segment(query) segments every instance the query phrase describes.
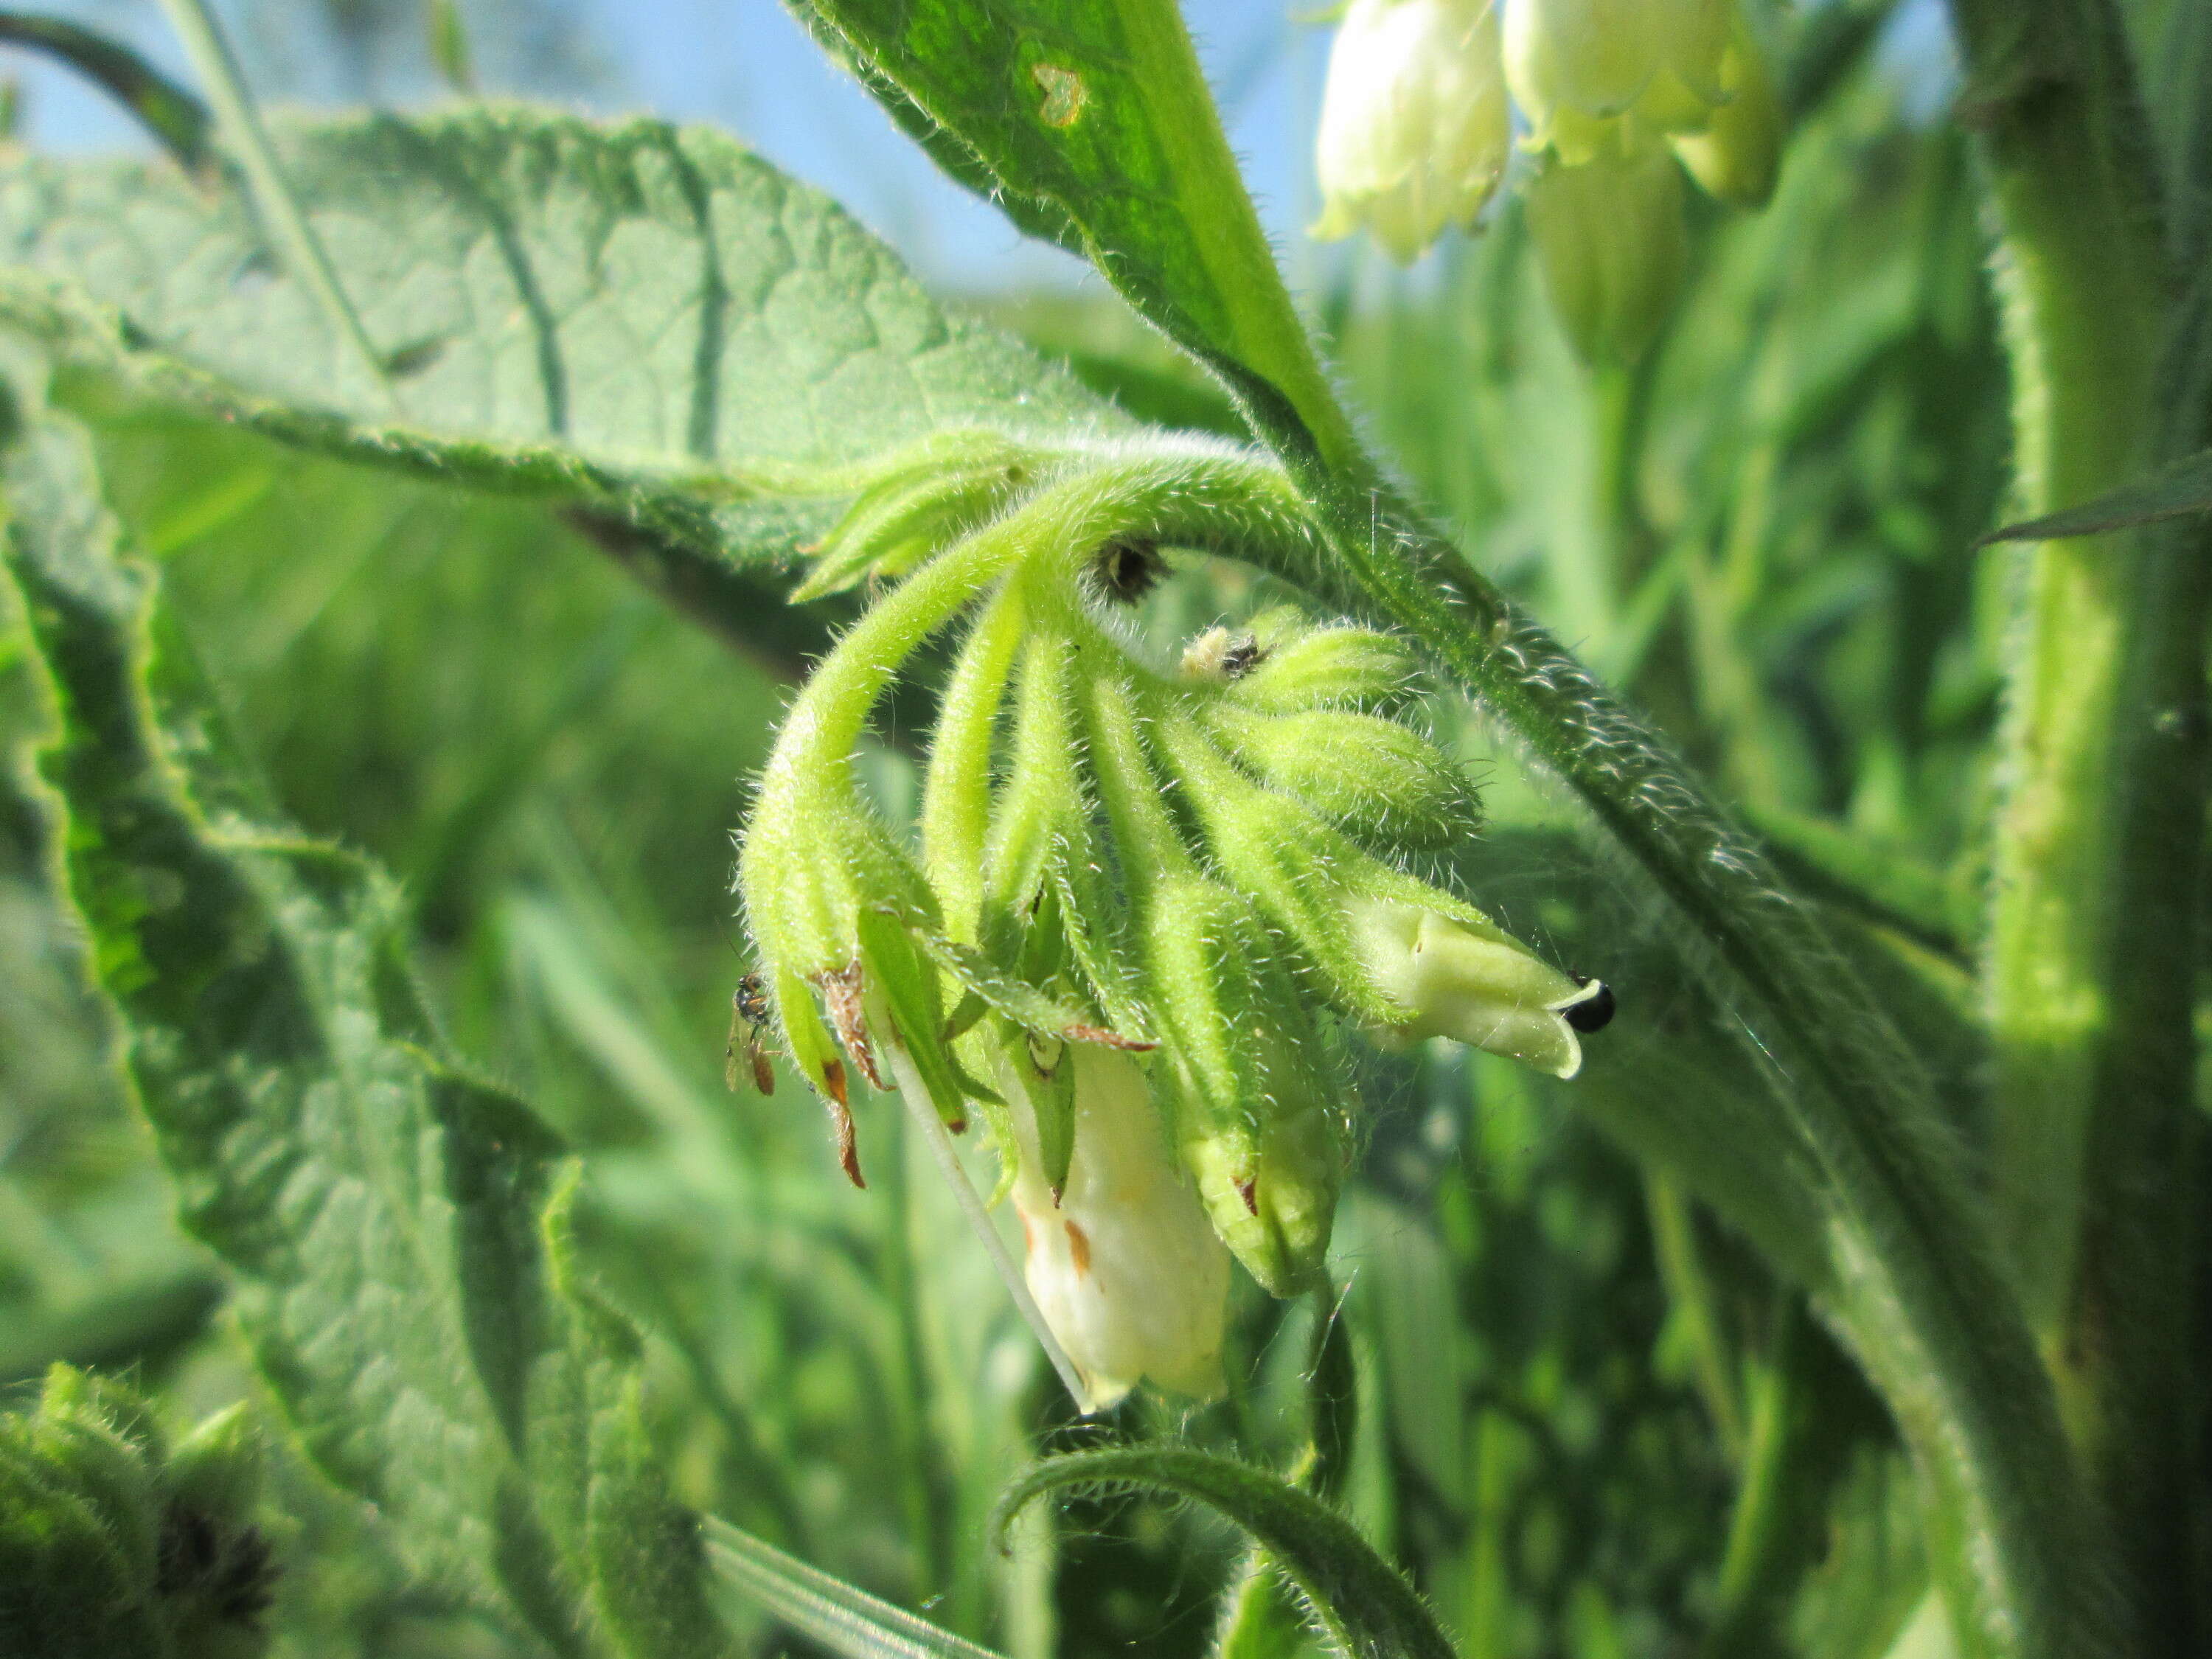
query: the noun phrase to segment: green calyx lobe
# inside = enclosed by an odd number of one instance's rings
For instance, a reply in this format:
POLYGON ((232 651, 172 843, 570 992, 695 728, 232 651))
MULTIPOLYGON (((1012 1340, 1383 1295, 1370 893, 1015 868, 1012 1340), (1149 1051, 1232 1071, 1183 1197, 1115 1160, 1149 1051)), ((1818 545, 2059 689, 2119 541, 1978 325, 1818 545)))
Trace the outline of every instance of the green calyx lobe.
POLYGON ((780 737, 744 837, 738 884, 793 1061, 829 1102, 848 1171, 856 1170, 847 1098, 853 1073, 883 1083, 886 1049, 948 1126, 980 1115, 1002 1160, 1002 1194, 1030 1164, 1055 1205, 1085 1164, 1072 1056, 1085 1044, 1131 1052, 1178 1164, 1218 1237, 1266 1289, 1287 1297, 1322 1283, 1336 1198, 1354 1140, 1356 1106, 1332 1015, 1387 1041, 1448 1034, 1567 1074, 1580 1055, 1564 1011, 1598 994, 1540 960, 1457 896, 1403 874, 1387 860, 1474 833, 1475 794, 1452 759, 1401 714, 1417 676, 1407 648, 1387 633, 1315 623, 1288 607, 1200 635, 1170 670, 1149 663, 1127 635, 1126 609, 1183 548, 1235 556, 1312 534, 1280 471, 1241 449, 1188 442, 1041 445, 964 433, 903 453, 839 481, 849 503, 805 591, 896 580, 802 690, 780 737), (918 856, 862 804, 851 765, 876 703, 923 643, 946 631, 960 635, 924 776, 918 856), (1425 974, 1395 954, 1433 935, 1451 944, 1450 974, 1425 974))

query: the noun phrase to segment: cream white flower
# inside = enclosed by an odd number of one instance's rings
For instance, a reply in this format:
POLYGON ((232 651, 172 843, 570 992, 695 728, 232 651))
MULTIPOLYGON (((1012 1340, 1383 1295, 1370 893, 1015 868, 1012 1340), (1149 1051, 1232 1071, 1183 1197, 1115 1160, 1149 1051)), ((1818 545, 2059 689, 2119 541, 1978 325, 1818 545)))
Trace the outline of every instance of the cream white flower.
POLYGON ((1376 988, 1407 1013, 1402 1020, 1370 1035, 1401 1042, 1439 1036, 1526 1062, 1564 1079, 1576 1075, 1582 1061, 1578 1033, 1598 1030, 1612 1018, 1613 994, 1601 981, 1577 980, 1541 961, 1496 927, 1442 915, 1397 901, 1371 900, 1355 904, 1350 915, 1356 946, 1376 988))
POLYGON ((1126 1054, 1074 1043, 1059 1063, 1074 1066, 1074 1137, 1066 1185, 1057 1204, 1042 1174, 1034 1122, 1018 1104, 1015 1115, 1021 1166, 1012 1191, 1028 1246, 1025 1279, 1044 1319, 1085 1381, 1084 1412, 1110 1408, 1143 1378, 1178 1394, 1207 1400, 1219 1395, 1230 1256, 1173 1157, 1142 1068, 1126 1054))
POLYGON ((1721 65, 1721 81, 1728 100, 1715 108, 1703 130, 1675 135, 1670 141, 1680 161, 1709 194, 1735 207, 1758 208, 1771 195, 1778 169, 1785 120, 1771 68, 1751 33, 1739 17, 1721 65))
POLYGON ((1494 0, 1352 0, 1332 51, 1317 138, 1317 172, 1325 206, 1312 234, 1333 240, 1365 225, 1401 264, 1413 260, 1451 223, 1470 224, 1492 193, 1510 152, 1510 106, 1502 69, 1498 18, 1494 0))
POLYGON ((1723 98, 1720 63, 1729 39, 1734 0, 1507 0, 1503 45, 1505 77, 1529 125, 1532 144, 1541 147, 1565 137, 1579 147, 1574 135, 1592 118, 1613 118, 1634 110, 1650 124, 1670 129, 1700 120, 1704 111, 1723 98))

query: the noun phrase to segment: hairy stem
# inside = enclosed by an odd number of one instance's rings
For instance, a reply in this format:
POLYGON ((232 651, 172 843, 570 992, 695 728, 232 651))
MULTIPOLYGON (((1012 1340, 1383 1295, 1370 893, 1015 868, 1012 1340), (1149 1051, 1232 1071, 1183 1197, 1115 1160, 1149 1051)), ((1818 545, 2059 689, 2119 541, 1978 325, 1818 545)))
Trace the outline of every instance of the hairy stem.
MULTIPOLYGON (((2195 927, 2206 784, 2205 641, 2212 588, 2202 534, 2135 531, 2044 543, 2021 551, 2005 754, 2011 788, 1996 830, 1993 928, 1984 975, 1998 1066, 1992 1164, 2000 1233, 2078 1451, 2117 1534, 2144 1653, 2177 1656, 2199 1650, 2189 1600, 2187 1423, 2190 1194, 2181 1176, 2193 1109, 2195 927)), ((2049 0, 2039 8, 1959 0, 1954 7, 1972 75, 1992 93, 1982 106, 1984 152, 1997 216, 2023 511, 2037 516, 2100 495, 2203 441, 2206 404, 2187 344, 2173 340, 2172 286, 2144 123, 2118 16, 2098 0, 2049 0)))

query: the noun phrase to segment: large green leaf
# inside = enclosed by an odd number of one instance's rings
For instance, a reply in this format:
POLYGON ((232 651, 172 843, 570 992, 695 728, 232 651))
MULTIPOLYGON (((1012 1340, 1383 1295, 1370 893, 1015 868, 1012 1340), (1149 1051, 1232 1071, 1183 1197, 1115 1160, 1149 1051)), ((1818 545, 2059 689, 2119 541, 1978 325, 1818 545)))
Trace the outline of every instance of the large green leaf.
POLYGON ((379 115, 277 127, 286 173, 391 376, 401 416, 305 290, 284 274, 237 195, 205 190, 166 164, 17 157, 0 173, 0 315, 140 396, 262 428, 294 442, 482 484, 598 503, 676 542, 742 560, 781 561, 823 528, 823 514, 792 496, 849 491, 841 471, 947 428, 985 428, 1045 433, 1127 425, 1119 414, 1009 337, 940 307, 884 246, 832 203, 718 133, 640 120, 608 127, 544 112, 476 109, 417 121, 379 115))
POLYGON ((1170 0, 793 0, 794 9, 948 173, 1001 206, 1023 228, 1085 256, 1127 301, 1223 379, 1253 422, 1276 443, 1348 464, 1357 449, 1276 273, 1273 257, 1242 183, 1177 8, 1170 0))
POLYGON ((403 910, 395 888, 364 860, 235 815, 210 726, 149 645, 149 579, 118 557, 82 432, 42 410, 24 408, 6 456, 7 554, 62 720, 40 768, 62 801, 64 875, 87 924, 97 975, 121 1014, 130 1074, 178 1188, 183 1221, 235 1274, 234 1310, 258 1365, 316 1463, 376 1506, 418 1573, 549 1652, 677 1658, 720 1651, 696 1522, 664 1493, 640 1424, 635 1336, 578 1278, 568 1224, 578 1170, 528 1109, 444 1059, 395 931, 403 910))

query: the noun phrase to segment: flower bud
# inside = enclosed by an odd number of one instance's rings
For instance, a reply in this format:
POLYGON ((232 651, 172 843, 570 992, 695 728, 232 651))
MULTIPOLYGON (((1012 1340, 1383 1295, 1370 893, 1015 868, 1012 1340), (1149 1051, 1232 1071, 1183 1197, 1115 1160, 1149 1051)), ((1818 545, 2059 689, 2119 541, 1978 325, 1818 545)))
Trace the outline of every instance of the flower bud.
POLYGON ((1176 1139, 1216 1231, 1257 1281, 1278 1297, 1297 1293, 1319 1280, 1346 1156, 1337 1088, 1318 1064, 1319 1034, 1309 1008, 1274 940, 1245 899, 1218 884, 1188 876, 1162 884, 1149 908, 1146 954, 1163 1030, 1166 1081, 1174 1092, 1176 1139))
POLYGON ((1565 165, 1555 157, 1541 169, 1527 194, 1528 219, 1554 312, 1584 359, 1608 357, 1631 362, 1644 350, 1674 302, 1688 261, 1680 174, 1669 151, 1655 141, 1631 143, 1623 132, 1581 165, 1565 165))
POLYGON ((1613 1004, 1611 990, 1596 980, 1580 981, 1543 963, 1504 932, 1468 913, 1449 916, 1398 899, 1366 899, 1352 906, 1352 936, 1376 986, 1405 1012, 1393 1022, 1369 1028, 1370 1036, 1397 1042, 1441 1036, 1528 1063, 1564 1079, 1575 1076, 1582 1062, 1578 1034, 1601 1029, 1611 1018, 1613 1004))
POLYGON ((1733 207, 1759 208, 1771 195, 1778 169, 1785 121, 1770 65, 1747 26, 1738 18, 1721 64, 1721 82, 1727 100, 1714 108, 1704 131, 1674 136, 1670 141, 1681 163, 1707 192, 1733 207))
POLYGON ((1365 841, 1407 849, 1435 848, 1474 830, 1478 814, 1473 793, 1463 776, 1432 742, 1393 720, 1328 708, 1272 716, 1247 715, 1224 708, 1214 711, 1211 729, 1268 787, 1297 798, 1324 818, 1365 841))
POLYGON ((1213 1229, 1262 1286, 1279 1297, 1296 1295, 1320 1280, 1333 1224, 1334 1206, 1346 1159, 1341 1114, 1318 1099, 1310 1099, 1291 1110, 1277 1111, 1256 1125, 1231 1124, 1186 1136, 1180 1148, 1183 1162, 1194 1175, 1213 1229))
POLYGON ((1364 225, 1401 264, 1413 261, 1451 223, 1471 224, 1496 186, 1510 150, 1510 107, 1500 62, 1498 25, 1492 0, 1352 0, 1332 51, 1317 138, 1317 172, 1325 206, 1312 234, 1333 240, 1364 225))
POLYGON ((1065 1188, 1056 1200, 1041 1171, 1034 1126, 1016 1112, 1021 1165, 1012 1192, 1028 1247, 1024 1278, 1051 1330, 1076 1366, 1085 1386, 1083 1411, 1097 1412, 1114 1405, 1142 1378, 1176 1393, 1207 1401, 1220 1394, 1229 1256, 1175 1159, 1139 1065, 1125 1054, 1071 1044, 1059 1063, 1073 1068, 1074 1140, 1065 1188))
POLYGON ((1373 707, 1387 704, 1403 696, 1416 676, 1415 663, 1405 645, 1389 635, 1349 626, 1311 628, 1284 613, 1269 613, 1255 619, 1250 635, 1253 647, 1241 672, 1226 678, 1231 702, 1257 712, 1279 714, 1328 707, 1373 707))

